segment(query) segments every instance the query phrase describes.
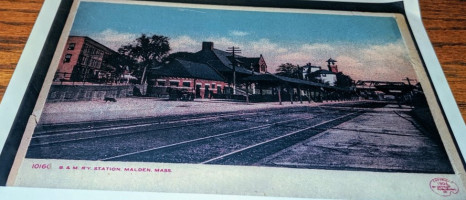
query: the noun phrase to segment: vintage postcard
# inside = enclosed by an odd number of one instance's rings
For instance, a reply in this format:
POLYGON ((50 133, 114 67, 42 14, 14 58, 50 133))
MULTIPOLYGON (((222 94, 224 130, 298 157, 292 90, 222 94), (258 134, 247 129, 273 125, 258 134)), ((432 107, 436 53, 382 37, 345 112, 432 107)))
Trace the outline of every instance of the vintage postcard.
POLYGON ((464 186, 464 168, 432 86, 410 33, 404 15, 395 13, 377 13, 165 3, 129 1, 75 1, 32 117, 28 126, 8 182, 12 186, 217 194, 281 197, 376 199, 425 199, 440 198, 461 199, 466 193, 464 186))

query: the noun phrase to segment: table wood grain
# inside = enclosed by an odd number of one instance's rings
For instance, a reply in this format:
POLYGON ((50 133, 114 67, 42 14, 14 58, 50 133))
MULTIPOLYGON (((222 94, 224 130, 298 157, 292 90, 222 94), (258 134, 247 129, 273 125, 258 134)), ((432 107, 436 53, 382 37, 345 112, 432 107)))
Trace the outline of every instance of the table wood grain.
MULTIPOLYGON (((464 12, 466 9, 466 1, 458 0, 420 0, 421 10, 423 21, 429 35, 458 105, 464 118, 466 118, 466 62, 465 58, 466 48, 466 16, 464 12)), ((43 0, 0 0, 0 102, 3 97, 3 95, 12 75, 43 2, 43 0)))

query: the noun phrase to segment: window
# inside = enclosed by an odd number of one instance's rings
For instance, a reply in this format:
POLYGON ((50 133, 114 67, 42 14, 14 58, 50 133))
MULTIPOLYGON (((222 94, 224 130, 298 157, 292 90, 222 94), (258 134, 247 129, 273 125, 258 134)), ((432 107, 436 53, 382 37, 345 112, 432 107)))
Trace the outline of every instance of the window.
POLYGON ((89 53, 89 46, 88 45, 84 45, 83 48, 84 49, 83 52, 87 54, 89 53))
POLYGON ((88 57, 84 56, 83 56, 81 61, 81 65, 86 65, 87 63, 87 61, 88 57))
POLYGON ((183 82, 183 87, 190 87, 191 83, 189 82, 183 82))
POLYGON ((65 56, 64 63, 69 63, 71 59, 72 55, 73 54, 66 54, 65 56))
POLYGON ((100 55, 100 50, 96 49, 94 53, 96 54, 94 55, 100 55))
POLYGON ((170 86, 178 87, 179 83, 178 81, 170 81, 170 86))
POLYGON ((263 64, 261 67, 261 72, 265 72, 266 70, 265 66, 263 64))
POLYGON ((99 68, 100 66, 100 61, 93 59, 91 59, 89 65, 89 67, 95 68, 99 68))
POLYGON ((74 50, 75 48, 76 43, 70 43, 68 49, 69 50, 74 50))
POLYGON ((162 81, 157 81, 157 85, 160 86, 165 86, 165 81, 164 80, 162 81))

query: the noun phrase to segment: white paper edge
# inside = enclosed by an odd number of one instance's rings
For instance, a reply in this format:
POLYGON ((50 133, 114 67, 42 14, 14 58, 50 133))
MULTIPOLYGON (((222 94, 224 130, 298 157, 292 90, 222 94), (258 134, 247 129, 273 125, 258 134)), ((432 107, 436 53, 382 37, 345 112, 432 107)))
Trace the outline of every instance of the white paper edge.
POLYGON ((446 118, 457 144, 463 160, 466 160, 466 126, 448 83, 429 38, 422 22, 419 8, 419 4, 417 0, 404 0, 406 16, 419 49, 426 66, 427 70, 440 103, 440 105, 444 112, 446 118))
MULTIPOLYGON (((4 196, 10 197, 7 199, 38 199, 43 200, 41 199, 79 200, 88 199, 111 200, 128 200, 132 199, 137 200, 170 200, 189 199, 196 200, 194 199, 211 200, 241 200, 245 199, 250 200, 302 200, 302 198, 269 197, 251 196, 223 195, 201 194, 170 193, 139 192, 114 191, 92 190, 83 190, 61 189, 37 188, 6 187, 2 187, 0 191, 1 196, 6 197, 4 196)), ((315 199, 318 200, 324 200, 322 199, 315 199)))
POLYGON ((5 143, 20 106, 33 73, 40 56, 42 48, 44 45, 59 7, 61 1, 57 0, 45 0, 41 10, 33 27, 30 35, 13 74, 0 104, 0 151, 4 148, 5 143))
MULTIPOLYGON (((21 101, 25 93, 29 82, 23 80, 30 80, 35 66, 39 58, 42 49, 36 47, 43 47, 58 9, 60 0, 45 0, 13 75, 0 105, 0 133, 0 149, 4 149, 3 148, 17 112, 21 103, 21 101)), ((460 112, 439 62, 422 23, 418 0, 402 0, 405 7, 406 16, 421 53, 434 87, 459 147, 461 152, 466 152, 466 134, 460 134, 465 132, 466 128, 460 112)), ((102 191, 92 190, 57 189, 41 188, 0 187, 0 196, 7 197, 12 200, 19 199, 66 199, 70 200, 93 199, 99 199, 103 200, 108 199, 116 200, 123 199, 167 199, 171 200, 180 199, 206 199, 204 200, 217 199, 227 200, 234 199, 248 199, 253 200, 270 199, 283 200, 296 198, 263 197, 249 196, 220 195, 200 194, 182 194, 147 192, 102 191)), ((344 2, 371 3, 381 3, 396 2, 399 0, 327 0, 325 1, 344 2)), ((465 154, 461 155, 465 160, 465 154)))

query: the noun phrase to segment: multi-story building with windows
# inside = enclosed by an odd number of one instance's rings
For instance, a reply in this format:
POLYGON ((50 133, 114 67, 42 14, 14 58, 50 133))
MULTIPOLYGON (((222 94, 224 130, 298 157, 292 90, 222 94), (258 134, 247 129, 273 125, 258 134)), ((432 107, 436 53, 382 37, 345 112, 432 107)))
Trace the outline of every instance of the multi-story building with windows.
POLYGON ((56 73, 55 81, 75 81, 80 82, 84 81, 93 82, 98 82, 104 80, 108 80, 112 75, 112 73, 116 69, 107 62, 108 57, 117 53, 109 48, 88 37, 82 36, 70 36, 68 40, 56 73))

